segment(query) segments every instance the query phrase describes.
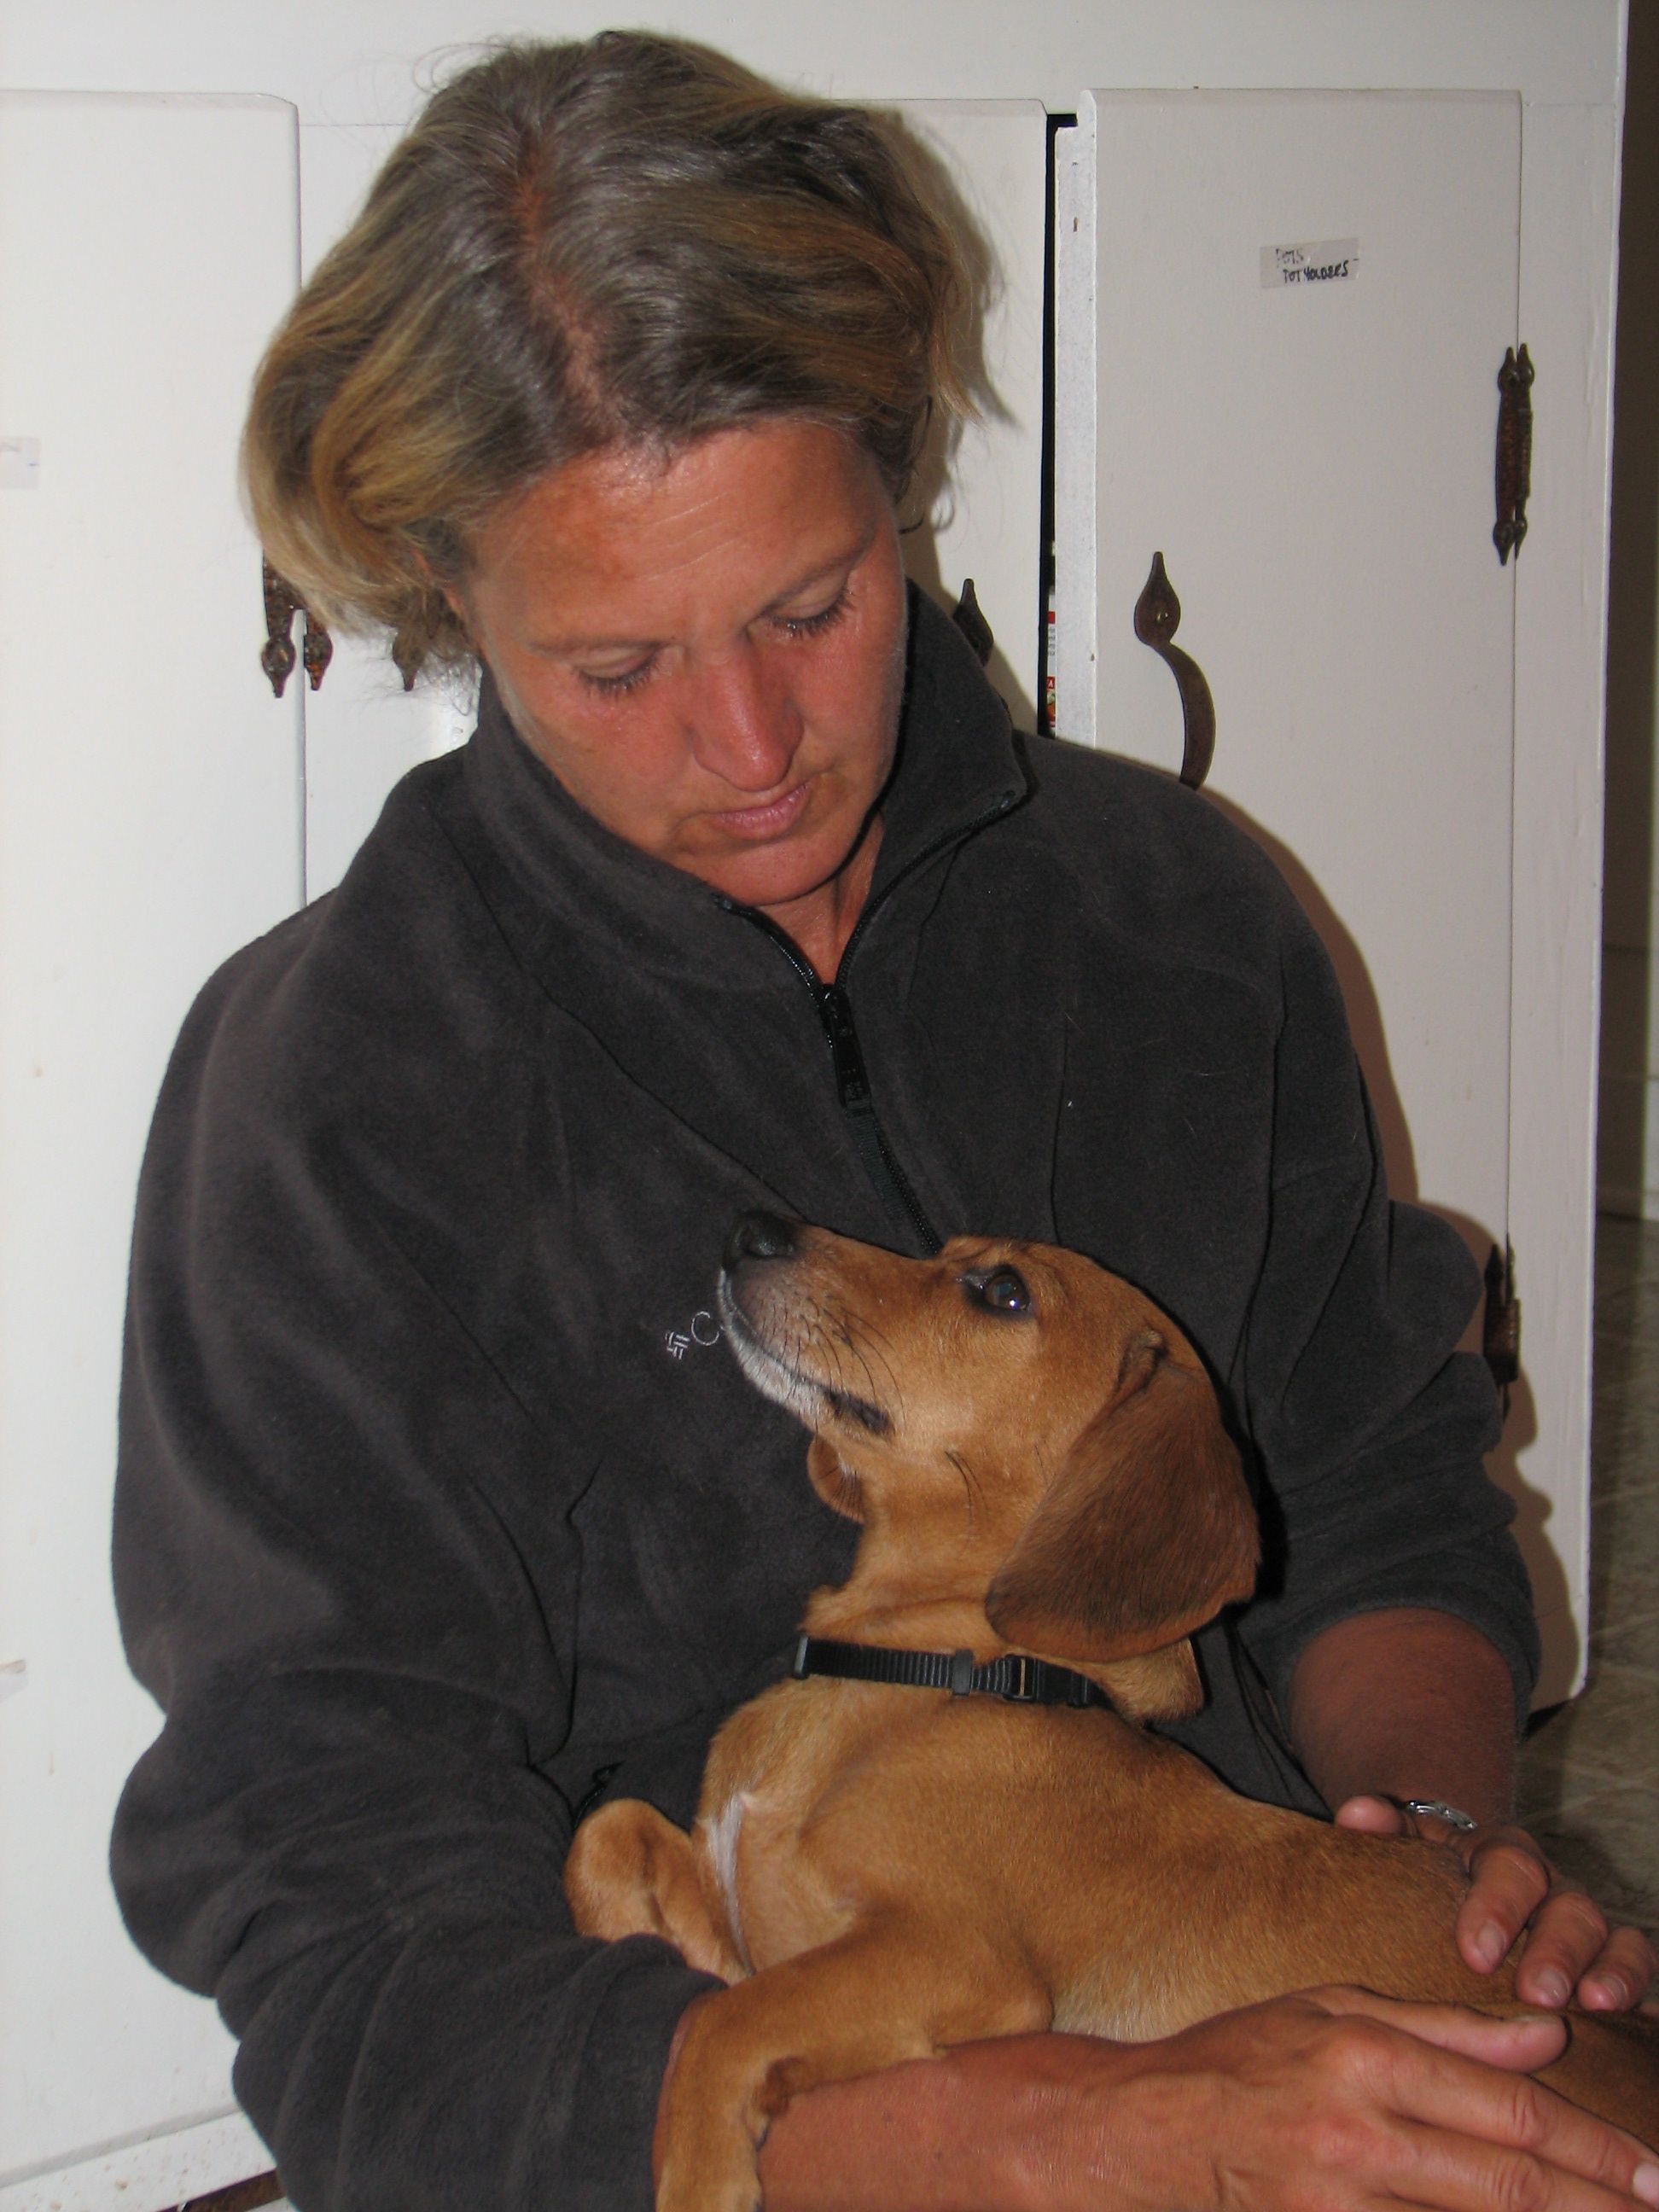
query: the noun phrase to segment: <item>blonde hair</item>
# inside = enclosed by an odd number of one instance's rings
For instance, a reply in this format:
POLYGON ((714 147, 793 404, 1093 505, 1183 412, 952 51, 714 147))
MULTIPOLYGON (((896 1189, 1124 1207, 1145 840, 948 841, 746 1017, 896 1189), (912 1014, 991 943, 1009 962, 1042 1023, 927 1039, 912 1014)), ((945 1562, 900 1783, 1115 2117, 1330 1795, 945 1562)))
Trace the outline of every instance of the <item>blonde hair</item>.
POLYGON ((791 96, 708 49, 659 36, 609 32, 580 43, 504 45, 439 90, 386 163, 357 221, 320 264, 275 337, 257 375, 243 447, 244 481, 268 557, 319 613, 345 628, 390 629, 400 667, 465 661, 471 647, 444 590, 462 586, 477 532, 501 502, 578 455, 616 442, 672 453, 710 432, 788 416, 841 427, 870 453, 896 501, 909 484, 935 401, 957 412, 969 405, 951 355, 951 325, 964 288, 957 252, 883 132, 863 110, 791 96))

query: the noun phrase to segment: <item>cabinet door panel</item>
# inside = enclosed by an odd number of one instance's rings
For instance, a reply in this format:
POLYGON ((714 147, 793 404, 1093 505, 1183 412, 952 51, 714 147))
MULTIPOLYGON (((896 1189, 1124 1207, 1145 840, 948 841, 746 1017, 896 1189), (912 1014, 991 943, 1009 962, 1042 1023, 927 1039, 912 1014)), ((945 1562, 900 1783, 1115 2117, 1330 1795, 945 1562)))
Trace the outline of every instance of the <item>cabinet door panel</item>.
MULTIPOLYGON (((260 669, 259 554, 238 506, 234 458, 251 368, 295 280, 297 169, 294 111, 275 100, 11 94, 0 100, 0 432, 38 448, 38 472, 16 448, 0 489, 0 2183, 229 2109, 229 2042, 211 2008, 154 1975, 124 1935, 106 1871, 110 1819, 125 1773, 155 1730, 155 1709, 125 1670, 109 1587, 109 1516, 126 1258, 138 1158, 167 1053, 189 1002, 211 968, 297 902, 301 837, 297 702, 274 701, 260 669)), ((258 2161, 240 2121, 231 2172, 258 2161)))
MULTIPOLYGON (((1208 791, 1279 859, 1332 951, 1379 1115, 1393 1188, 1446 1212, 1480 1260, 1507 1235, 1509 1169, 1515 565, 1501 566, 1492 538, 1498 368, 1517 333, 1521 112, 1510 94, 1097 94, 1062 171, 1059 238, 1061 730, 1176 770, 1182 757, 1181 711, 1169 670, 1134 635, 1133 608, 1160 550, 1183 610, 1176 641, 1200 663, 1214 694, 1218 735, 1208 791)), ((1522 1516, 1540 1601, 1549 1611, 1582 1587, 1582 1468, 1564 1462, 1518 1470, 1504 1457, 1501 1479, 1548 1492, 1565 1549, 1558 1559, 1542 1534, 1548 1503, 1522 1516)), ((1540 1335, 1533 1363, 1546 1388, 1556 1352, 1540 1335)))
POLYGON ((1495 373, 1516 333, 1519 163, 1518 104, 1499 96, 1102 94, 1095 97, 1097 590, 1093 738, 1105 747, 1178 767, 1182 720, 1169 672, 1134 636, 1132 613, 1158 550, 1184 610, 1177 640, 1206 672, 1218 720, 1210 793, 1247 821, 1285 863, 1336 957, 1384 1128, 1394 1186, 1460 1217, 1481 1257, 1506 1224, 1513 582, 1492 544, 1495 373), (1290 246, 1346 274, 1285 284, 1269 253, 1290 246))

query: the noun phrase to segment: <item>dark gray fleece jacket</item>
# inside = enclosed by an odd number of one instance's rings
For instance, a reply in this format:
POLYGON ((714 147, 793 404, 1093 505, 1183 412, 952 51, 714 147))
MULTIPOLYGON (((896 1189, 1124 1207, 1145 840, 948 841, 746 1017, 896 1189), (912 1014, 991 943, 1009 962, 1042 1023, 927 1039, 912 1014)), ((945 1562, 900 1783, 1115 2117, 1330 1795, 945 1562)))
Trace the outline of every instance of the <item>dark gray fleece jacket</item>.
POLYGON ((777 1673, 809 1589, 846 1574, 856 1532, 812 1496, 799 1428, 744 1384, 712 1315, 718 1255, 732 1218, 758 1204, 904 1249, 964 1231, 1073 1245, 1142 1285, 1202 1348, 1260 1470, 1271 1562, 1257 1601, 1200 1643, 1212 1705, 1180 1733, 1240 1787, 1314 1803, 1276 1737, 1271 1707, 1303 1643, 1340 1616, 1400 1602, 1442 1607, 1478 1624, 1528 1682, 1533 1644, 1526 1581, 1480 1460, 1497 1426, 1483 1366, 1451 1352, 1478 1290, 1462 1243, 1438 1219, 1389 1203, 1335 984, 1313 933, 1267 860, 1202 800, 1158 775, 1059 744, 1016 739, 969 650, 930 605, 915 601, 902 739, 872 896, 831 995, 757 918, 609 836, 572 805, 488 699, 471 744, 403 781, 340 888, 232 959, 193 1008, 166 1081, 143 1176, 133 1261, 115 1540, 117 1589, 131 1663, 167 1713, 120 1805, 112 1868, 130 1929, 164 1972, 217 1999, 240 2045, 235 2084, 304 2212, 629 2212, 649 2204, 648 2139, 664 2055, 679 2011, 706 1983, 659 1942, 577 1940, 559 1886, 573 1820, 599 1791, 639 1793, 689 1820, 706 1741, 725 1712, 777 1673))

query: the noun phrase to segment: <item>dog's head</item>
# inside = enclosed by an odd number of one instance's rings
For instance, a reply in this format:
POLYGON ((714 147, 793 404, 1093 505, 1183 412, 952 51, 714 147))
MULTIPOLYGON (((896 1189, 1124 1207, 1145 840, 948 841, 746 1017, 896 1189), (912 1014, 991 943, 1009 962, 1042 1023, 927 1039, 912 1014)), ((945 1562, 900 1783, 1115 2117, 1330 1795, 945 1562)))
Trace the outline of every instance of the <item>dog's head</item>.
POLYGON ((956 1238, 932 1260, 913 1260, 759 1213, 739 1221, 728 1243, 719 1297, 728 1337, 749 1379, 814 1431, 808 1473, 826 1502, 880 1530, 885 1557, 910 1566, 922 1588, 939 1574, 978 1578, 990 1626, 1011 1645, 1092 1668, 1180 1651, 1179 1667, 1124 1665, 1131 1702, 1145 1713, 1193 1709, 1196 1680, 1183 1639, 1254 1585, 1258 1537, 1249 1493, 1206 1370, 1179 1328, 1135 1289, 1077 1254, 1024 1243, 956 1238))

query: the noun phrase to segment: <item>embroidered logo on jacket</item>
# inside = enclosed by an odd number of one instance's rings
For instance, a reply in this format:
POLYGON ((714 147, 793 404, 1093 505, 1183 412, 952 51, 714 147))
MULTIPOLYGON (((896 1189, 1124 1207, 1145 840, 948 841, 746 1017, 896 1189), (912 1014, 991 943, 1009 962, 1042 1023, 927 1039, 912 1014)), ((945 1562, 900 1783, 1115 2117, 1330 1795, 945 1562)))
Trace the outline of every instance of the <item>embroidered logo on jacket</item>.
POLYGON ((706 1347, 719 1342, 721 1332, 712 1314, 706 1310, 701 1310, 692 1317, 689 1333, 670 1328, 665 1334, 665 1347, 675 1361, 682 1361, 687 1351, 694 1346, 706 1347))

